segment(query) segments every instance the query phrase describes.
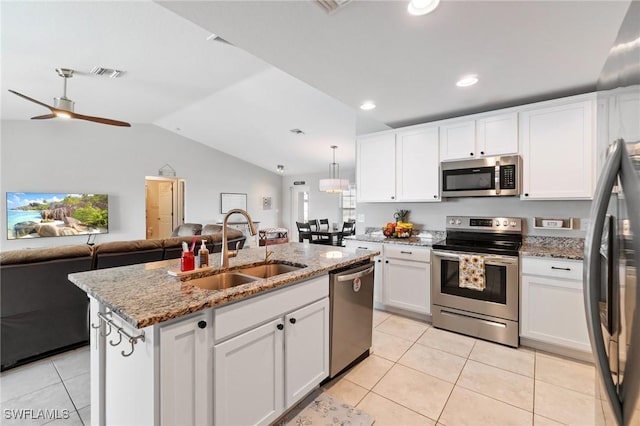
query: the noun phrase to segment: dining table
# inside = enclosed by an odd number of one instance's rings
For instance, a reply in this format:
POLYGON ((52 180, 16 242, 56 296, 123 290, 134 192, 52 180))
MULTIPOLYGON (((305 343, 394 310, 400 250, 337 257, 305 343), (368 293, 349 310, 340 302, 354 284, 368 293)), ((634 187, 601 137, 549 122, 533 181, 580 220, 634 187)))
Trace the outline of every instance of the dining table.
POLYGON ((319 230, 313 231, 312 229, 311 235, 319 238, 315 239, 312 239, 311 243, 319 244, 338 245, 339 237, 342 232, 341 230, 319 230), (327 239, 327 242, 318 242, 322 239, 327 239))

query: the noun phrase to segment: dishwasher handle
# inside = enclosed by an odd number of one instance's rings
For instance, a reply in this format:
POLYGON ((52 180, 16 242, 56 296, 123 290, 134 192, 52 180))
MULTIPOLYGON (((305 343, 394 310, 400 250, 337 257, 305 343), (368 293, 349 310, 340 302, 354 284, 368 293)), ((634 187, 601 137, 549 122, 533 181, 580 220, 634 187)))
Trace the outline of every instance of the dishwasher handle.
POLYGON ((365 270, 350 274, 344 275, 338 275, 337 277, 337 281, 340 282, 354 280, 354 279, 363 277, 363 276, 371 274, 374 270, 375 266, 371 266, 370 268, 365 269, 365 270))

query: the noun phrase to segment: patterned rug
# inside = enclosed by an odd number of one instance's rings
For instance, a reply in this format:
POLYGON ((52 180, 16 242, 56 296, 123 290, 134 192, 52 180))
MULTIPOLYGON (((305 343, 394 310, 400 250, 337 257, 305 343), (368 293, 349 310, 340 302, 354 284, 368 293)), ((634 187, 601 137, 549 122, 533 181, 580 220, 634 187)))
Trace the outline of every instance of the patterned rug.
POLYGON ((301 426, 312 425, 317 426, 334 425, 371 426, 374 422, 373 418, 367 414, 347 404, 341 402, 318 389, 302 401, 289 413, 285 417, 279 424, 286 426, 301 426))

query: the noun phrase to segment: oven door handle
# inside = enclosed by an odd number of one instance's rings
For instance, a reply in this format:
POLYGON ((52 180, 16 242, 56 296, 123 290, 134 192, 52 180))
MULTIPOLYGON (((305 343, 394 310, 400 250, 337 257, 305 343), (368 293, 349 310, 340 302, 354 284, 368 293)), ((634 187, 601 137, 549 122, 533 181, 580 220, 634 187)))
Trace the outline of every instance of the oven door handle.
POLYGON ((459 255, 447 253, 446 252, 436 251, 432 250, 432 254, 435 256, 443 258, 459 260, 459 255))
MULTIPOLYGON (((512 266, 518 263, 518 257, 494 256, 485 256, 485 265, 508 266, 512 266)), ((456 254, 452 254, 447 252, 435 251, 432 250, 432 254, 436 257, 455 260, 459 260, 460 255, 456 254)))

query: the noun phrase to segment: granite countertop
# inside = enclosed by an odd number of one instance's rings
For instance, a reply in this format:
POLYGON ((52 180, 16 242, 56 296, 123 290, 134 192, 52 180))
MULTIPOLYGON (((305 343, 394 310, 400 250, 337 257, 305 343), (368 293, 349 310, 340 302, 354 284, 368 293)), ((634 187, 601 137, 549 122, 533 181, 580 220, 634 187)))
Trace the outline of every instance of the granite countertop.
POLYGON ((584 240, 580 238, 541 237, 534 236, 526 237, 520 250, 520 256, 544 257, 548 257, 572 260, 584 260, 584 240))
MULTIPOLYGON (((325 274, 332 270, 366 260, 380 253, 376 251, 362 251, 351 253, 338 247, 297 243, 267 246, 273 253, 270 257, 270 261, 308 265, 299 270, 221 290, 206 290, 189 284, 189 280, 209 275, 222 271, 219 252, 211 255, 211 269, 179 278, 168 274, 167 270, 179 270, 180 259, 170 260, 69 274, 69 280, 81 289, 120 316, 135 328, 141 328, 211 307, 219 306, 287 285, 305 279, 325 274)), ((237 257, 230 259, 230 270, 243 266, 250 266, 264 262, 265 248, 250 248, 240 250, 237 257)))
POLYGON ((419 246, 429 247, 441 240, 445 237, 444 232, 433 232, 435 233, 422 234, 406 238, 390 238, 386 237, 380 233, 375 233, 359 234, 354 236, 346 237, 345 240, 349 240, 380 243, 419 246))

